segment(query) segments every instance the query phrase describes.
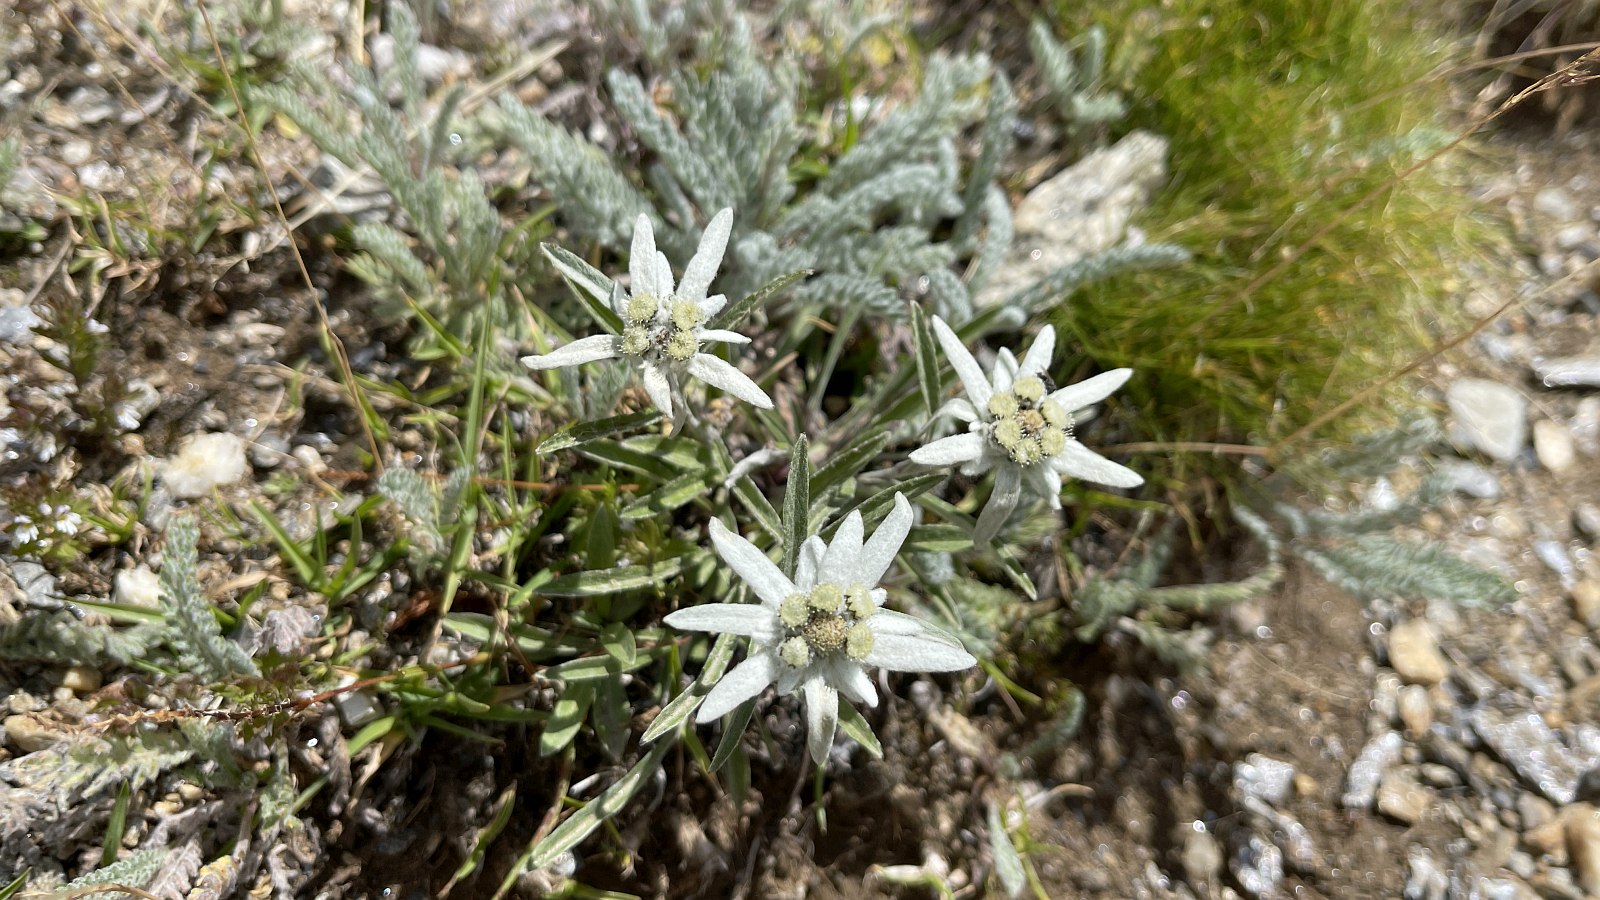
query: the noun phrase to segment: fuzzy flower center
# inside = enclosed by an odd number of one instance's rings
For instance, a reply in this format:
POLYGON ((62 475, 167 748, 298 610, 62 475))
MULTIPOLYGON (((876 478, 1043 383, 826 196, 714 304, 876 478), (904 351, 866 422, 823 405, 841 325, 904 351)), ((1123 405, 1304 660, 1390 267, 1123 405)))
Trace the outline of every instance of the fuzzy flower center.
POLYGON ((1073 432, 1073 417, 1061 404, 1048 398, 1048 390, 1043 380, 1035 376, 1026 376, 1016 380, 1009 391, 993 393, 986 410, 991 417, 990 437, 1019 465, 1030 465, 1055 456, 1063 451, 1073 432))
POLYGON ((842 590, 836 584, 817 585, 809 594, 794 593, 781 604, 779 617, 786 634, 779 647, 779 658, 795 668, 803 668, 819 657, 842 652, 852 660, 862 660, 873 648, 874 634, 864 621, 877 611, 867 587, 858 584, 842 590))
POLYGON ((692 301, 674 297, 662 300, 642 294, 633 296, 626 307, 626 323, 621 342, 621 352, 626 355, 659 359, 663 357, 680 362, 687 361, 699 351, 698 329, 705 323, 705 313, 692 301))

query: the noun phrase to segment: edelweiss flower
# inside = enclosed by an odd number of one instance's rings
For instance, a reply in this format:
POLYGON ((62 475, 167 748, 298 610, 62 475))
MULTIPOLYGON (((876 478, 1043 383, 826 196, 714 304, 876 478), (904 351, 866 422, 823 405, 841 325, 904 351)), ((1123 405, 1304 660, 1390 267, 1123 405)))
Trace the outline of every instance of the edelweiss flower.
POLYGON ((977 523, 973 541, 981 545, 992 539, 1019 503, 1023 481, 1050 503, 1052 509, 1060 509, 1061 475, 1116 487, 1133 487, 1144 483, 1140 475, 1091 451, 1073 437, 1074 414, 1108 396, 1128 380, 1133 370, 1126 368, 1105 372, 1080 383, 1056 389, 1045 372, 1053 354, 1055 336, 1052 326, 1044 327, 1020 363, 1008 349, 1001 349, 990 379, 946 323, 935 315, 931 322, 939 341, 964 386, 968 398, 951 400, 939 411, 967 421, 970 432, 937 440, 911 453, 911 461, 932 466, 962 465, 962 473, 973 476, 998 467, 994 490, 977 523))
POLYGON ((563 367, 604 359, 625 358, 636 360, 641 369, 644 387, 653 404, 670 415, 673 411, 673 394, 681 395, 681 376, 688 374, 760 408, 772 408, 773 402, 751 379, 720 357, 699 352, 702 341, 747 344, 750 339, 736 332, 702 327, 727 304, 724 295, 706 296, 706 290, 718 271, 734 219, 731 209, 723 209, 708 225, 677 289, 667 257, 656 250, 650 218, 641 213, 636 223, 629 262, 630 284, 628 293, 614 285, 610 304, 626 325, 622 335, 597 335, 574 341, 548 354, 522 357, 522 363, 535 370, 563 367))
POLYGON ((761 604, 711 604, 680 610, 667 616, 665 622, 678 629, 738 634, 752 638, 749 658, 718 680, 700 708, 697 719, 701 724, 723 716, 776 682, 779 695, 804 687, 810 755, 820 766, 831 747, 837 722, 839 693, 854 703, 876 706, 878 696, 862 666, 875 666, 894 671, 932 672, 961 670, 977 664, 955 638, 914 617, 881 608, 888 592, 876 586, 910 531, 913 511, 903 495, 896 494, 894 510, 863 545, 863 518, 853 511, 840 526, 830 545, 813 535, 802 547, 792 583, 763 552, 713 519, 709 530, 717 552, 760 598, 761 604))

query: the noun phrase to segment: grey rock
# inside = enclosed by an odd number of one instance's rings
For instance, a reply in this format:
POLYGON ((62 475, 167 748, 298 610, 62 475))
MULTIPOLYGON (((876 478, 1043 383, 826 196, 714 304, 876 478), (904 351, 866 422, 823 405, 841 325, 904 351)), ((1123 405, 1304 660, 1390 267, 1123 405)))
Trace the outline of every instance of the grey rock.
POLYGON ((1443 900, 1449 888, 1449 878, 1443 869, 1435 862, 1428 850, 1420 846, 1412 846, 1409 857, 1409 873, 1403 892, 1404 900, 1443 900))
POLYGON ((1573 801, 1579 779, 1594 761, 1581 759, 1566 747, 1558 734, 1535 711, 1507 715, 1488 707, 1481 707, 1469 714, 1472 727, 1497 756, 1520 775, 1526 782, 1552 801, 1563 805, 1573 801))
POLYGON ((1568 427, 1577 450, 1587 456, 1600 456, 1600 397, 1589 396, 1580 400, 1574 415, 1569 421, 1568 427))
POLYGON ((1234 786, 1244 796, 1256 797, 1270 805, 1282 804, 1289 797, 1293 789, 1293 779, 1297 771, 1292 764, 1274 759, 1258 753, 1250 753, 1243 762, 1235 763, 1233 779, 1234 786))
POLYGON ((1509 386, 1485 379, 1465 378, 1452 383, 1447 391, 1447 399, 1463 440, 1498 461, 1508 462, 1521 452, 1527 441, 1526 399, 1517 391, 1509 386))
POLYGON ((1558 230, 1553 238, 1558 249, 1570 251, 1594 240, 1596 235, 1594 226, 1586 223, 1574 223, 1558 230))
POLYGON ((1241 888, 1251 897, 1263 897, 1271 894, 1284 875, 1282 854, 1276 845, 1256 835, 1250 835, 1247 841, 1230 862, 1230 867, 1241 888))
POLYGON ((1444 460, 1439 463, 1438 468, 1450 490, 1462 493, 1478 499, 1492 500, 1497 499, 1502 495, 1502 488, 1498 476, 1479 464, 1464 460, 1444 460))
POLYGON ((1401 767, 1385 773, 1380 782, 1376 797, 1376 805, 1379 812, 1409 825, 1417 823, 1433 804, 1433 795, 1418 782, 1414 771, 1409 767, 1401 767))
POLYGON ((1538 192, 1535 196, 1533 204, 1537 211, 1560 222, 1569 222, 1577 220, 1580 215, 1579 207, 1562 189, 1555 187, 1546 187, 1538 192))
POLYGON ((1534 541, 1534 550, 1539 559, 1555 572, 1559 576, 1563 586, 1570 590, 1577 579, 1576 569, 1564 545, 1560 542, 1549 540, 1534 541))
POLYGON ((1098 150, 1034 188, 1015 210, 1013 223, 1014 235, 1006 262, 974 299, 979 307, 995 305, 1061 267, 1109 249, 1119 244, 1133 215, 1147 204, 1151 193, 1166 179, 1167 140, 1149 132, 1135 130, 1111 147, 1098 150))
POLYGON ((1542 465, 1551 472, 1560 473, 1569 470, 1575 461, 1576 452, 1573 438, 1569 431, 1558 422, 1548 419, 1542 419, 1533 424, 1533 438, 1536 455, 1542 465))
POLYGON ((1383 773, 1401 759, 1404 742, 1399 733, 1388 731, 1373 737, 1362 749, 1349 769, 1346 790, 1341 799, 1341 805, 1351 809, 1365 809, 1371 806, 1375 798, 1383 773))
POLYGON ((19 561, 12 564, 11 569, 12 578, 23 594, 28 605, 40 608, 59 608, 61 598, 56 587, 56 578, 47 571, 39 564, 27 561, 19 561))
POLYGON ((1246 810, 1260 819, 1278 847, 1283 852, 1290 867, 1303 874, 1315 874, 1321 856, 1307 828, 1293 817, 1270 807, 1255 797, 1245 796, 1240 803, 1246 810))
POLYGON ((1574 386, 1600 386, 1600 357, 1592 356, 1575 357, 1543 358, 1535 360, 1532 366, 1536 375, 1541 378, 1544 384, 1551 387, 1574 386))
POLYGON ((1222 866, 1222 852, 1215 838, 1207 831, 1198 829, 1204 827, 1197 823, 1196 828, 1186 832, 1181 859, 1188 882, 1198 890, 1204 885, 1215 883, 1222 866))
POLYGON ((32 310, 26 307, 0 308, 0 341, 16 345, 31 341, 33 334, 32 329, 40 324, 41 320, 32 310))

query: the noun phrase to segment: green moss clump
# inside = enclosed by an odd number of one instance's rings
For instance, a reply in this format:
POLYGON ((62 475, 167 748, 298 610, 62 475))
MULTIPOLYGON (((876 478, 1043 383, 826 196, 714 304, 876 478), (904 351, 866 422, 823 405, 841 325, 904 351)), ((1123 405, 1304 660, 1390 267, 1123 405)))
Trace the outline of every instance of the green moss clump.
MULTIPOLYGON (((1191 265, 1125 275, 1087 286, 1060 305, 1050 317, 1099 367, 1133 366, 1139 374, 1119 396, 1126 408, 1144 410, 1137 427, 1149 440, 1269 442, 1280 439, 1403 364, 1456 323, 1440 302, 1451 289, 1452 263, 1489 234, 1445 157, 1393 186, 1332 229, 1309 252, 1244 297, 1246 288, 1372 190, 1452 139, 1440 80, 1411 86, 1451 56, 1452 46, 1394 0, 1273 0, 1248 4, 1171 0, 1154 13, 1138 0, 1112 0, 1088 11, 1062 9, 1062 17, 1095 18, 1120 37, 1123 60, 1144 56, 1122 86, 1136 103, 1125 125, 1154 130, 1171 138, 1171 181, 1142 220, 1152 239, 1181 243, 1196 254, 1191 265)), ((1385 417, 1369 405, 1318 432, 1334 439, 1385 417)), ((1176 461, 1179 476, 1193 459, 1176 461)))

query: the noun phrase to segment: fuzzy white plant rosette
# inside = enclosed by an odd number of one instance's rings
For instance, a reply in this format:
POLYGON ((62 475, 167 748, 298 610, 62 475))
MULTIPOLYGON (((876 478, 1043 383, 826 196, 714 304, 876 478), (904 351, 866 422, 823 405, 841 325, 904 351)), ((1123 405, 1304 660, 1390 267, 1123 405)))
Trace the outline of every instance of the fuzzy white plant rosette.
POLYGON ((987 377, 977 361, 943 320, 934 315, 931 326, 964 387, 967 397, 950 400, 939 412, 967 421, 969 432, 937 440, 910 453, 911 461, 930 466, 961 465, 962 473, 972 477, 996 468, 995 487, 977 522, 973 541, 980 545, 990 542, 1020 502, 1023 484, 1046 499, 1052 509, 1059 509, 1062 475, 1114 487, 1131 488, 1144 483, 1141 475, 1088 449, 1074 437, 1073 427, 1080 411, 1106 398, 1128 380, 1133 370, 1125 368, 1105 372, 1079 383, 1053 390, 1046 373, 1056 343, 1053 327, 1046 325, 1019 362, 1009 349, 999 349, 993 370, 987 377))
POLYGON ((727 303, 725 295, 705 295, 719 268, 732 227, 732 209, 723 209, 707 225, 695 254, 686 267, 681 282, 674 284, 672 269, 665 255, 656 249, 650 218, 641 213, 636 222, 629 259, 630 283, 628 292, 614 284, 610 303, 625 325, 622 335, 597 335, 576 340, 548 354, 524 356, 521 361, 533 370, 572 366, 599 360, 625 358, 634 361, 640 368, 644 387, 653 405, 669 415, 674 414, 673 395, 682 398, 682 379, 687 374, 758 407, 772 409, 773 401, 748 377, 724 359, 699 351, 703 341, 745 344, 751 339, 734 331, 703 328, 727 303))
POLYGON ((840 526, 830 544, 813 535, 802 547, 792 581, 758 548, 714 519, 710 526, 711 539, 719 555, 762 601, 758 604, 719 603, 687 608, 668 615, 664 622, 677 629, 735 634, 751 638, 749 658, 722 677, 704 699, 696 720, 701 723, 720 718, 774 683, 780 696, 804 689, 810 757, 819 765, 825 761, 837 727, 839 694, 852 702, 875 708, 878 697, 864 666, 909 672, 959 671, 977 664, 956 638, 917 618, 882 608, 888 593, 877 585, 909 533, 913 517, 909 502, 897 492, 894 510, 864 544, 861 514, 853 511, 840 526))

